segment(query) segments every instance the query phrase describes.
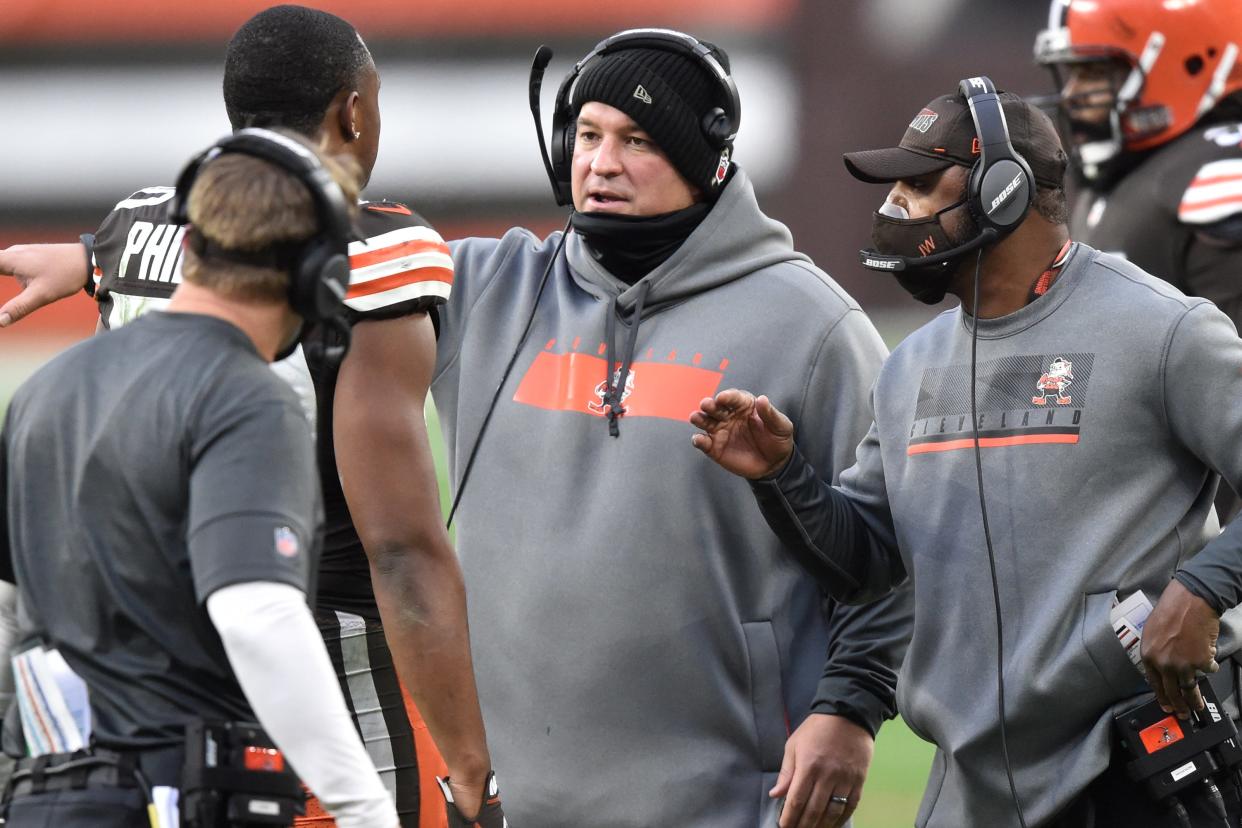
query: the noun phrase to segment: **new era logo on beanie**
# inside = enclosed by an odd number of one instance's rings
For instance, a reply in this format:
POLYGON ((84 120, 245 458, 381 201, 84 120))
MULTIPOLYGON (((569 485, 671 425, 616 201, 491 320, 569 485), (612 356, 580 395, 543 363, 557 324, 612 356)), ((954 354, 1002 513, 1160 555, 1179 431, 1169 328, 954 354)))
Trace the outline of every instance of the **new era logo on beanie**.
MULTIPOLYGON (((624 112, 648 133, 683 177, 710 197, 719 192, 727 167, 731 145, 713 146, 704 134, 703 118, 715 108, 728 106, 729 102, 720 100, 720 83, 691 56, 656 48, 640 47, 614 51, 603 55, 585 68, 573 89, 571 106, 575 114, 588 100, 604 103, 624 112)), ((714 54, 727 71, 728 59, 718 48, 714 54)))

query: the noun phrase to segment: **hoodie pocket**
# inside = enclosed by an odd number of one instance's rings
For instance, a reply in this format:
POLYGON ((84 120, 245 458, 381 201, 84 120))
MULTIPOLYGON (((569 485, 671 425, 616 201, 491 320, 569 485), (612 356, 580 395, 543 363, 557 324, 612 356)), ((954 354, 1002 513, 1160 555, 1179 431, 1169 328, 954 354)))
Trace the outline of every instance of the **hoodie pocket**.
POLYGON ((1120 697, 1132 695, 1145 689, 1145 679, 1130 660, 1111 625, 1109 614, 1116 598, 1116 590, 1085 594, 1082 616, 1081 639, 1089 657, 1109 688, 1120 697))
POLYGON ((775 636, 771 623, 767 621, 747 622, 742 625, 748 657, 750 686, 759 761, 762 772, 779 773, 788 732, 787 719, 783 699, 779 653, 775 636))

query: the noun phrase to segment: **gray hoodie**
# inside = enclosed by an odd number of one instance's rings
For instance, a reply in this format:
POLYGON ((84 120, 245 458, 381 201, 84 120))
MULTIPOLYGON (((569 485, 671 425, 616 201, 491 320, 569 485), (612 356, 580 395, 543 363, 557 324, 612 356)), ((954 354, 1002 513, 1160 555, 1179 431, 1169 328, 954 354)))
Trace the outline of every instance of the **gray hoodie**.
MULTIPOLYGON (((1198 587, 1237 601, 1240 576, 1238 544, 1219 532, 1211 502, 1221 473, 1235 486, 1242 484, 1242 416, 1242 344, 1228 318, 1207 301, 1186 296, 1130 264, 1079 244, 1048 293, 1014 313, 979 323, 977 395, 983 471, 1004 623, 1007 737, 1016 784, 1028 825, 1043 824, 1068 805, 1109 763, 1111 716, 1147 687, 1109 626, 1112 603, 1142 589, 1154 603, 1180 566, 1198 587)), ((755 485, 766 514, 782 536, 806 538, 803 555, 823 555, 825 585, 845 600, 867 600, 911 573, 918 619, 899 685, 899 710, 911 727, 938 746, 917 826, 944 827, 1016 825, 1000 744, 992 587, 983 532, 970 418, 970 333, 961 308, 946 312, 905 340, 886 363, 874 391, 875 424, 837 490, 813 481, 809 466, 796 457, 774 480, 755 485)), ((1238 650, 1236 610, 1223 618, 1218 659, 1238 650)))
MULTIPOLYGON (((781 408, 820 415, 827 426, 805 448, 826 468, 845 469, 869 421, 865 396, 886 353, 882 341, 854 300, 794 249, 787 228, 761 214, 748 180, 738 171, 704 221, 672 257, 631 288, 601 268, 575 233, 554 262, 534 323, 481 445, 458 517, 458 545, 467 585, 473 652, 491 752, 505 791, 506 810, 515 825, 713 828, 775 825, 775 804, 766 796, 780 766, 786 736, 813 710, 845 714, 873 730, 892 712, 893 681, 909 628, 908 606, 891 602, 859 611, 831 604, 767 529, 744 483, 694 451, 687 417, 702 397, 731 386, 764 385, 781 408), (603 408, 607 315, 615 313, 617 361, 634 324, 639 325, 618 437, 611 437, 603 408), (639 293, 646 293, 640 318, 633 312, 639 293)), ((500 239, 467 239, 453 245, 456 270, 453 298, 442 312, 435 396, 456 480, 532 307, 537 285, 562 236, 543 239, 515 229, 500 239)))

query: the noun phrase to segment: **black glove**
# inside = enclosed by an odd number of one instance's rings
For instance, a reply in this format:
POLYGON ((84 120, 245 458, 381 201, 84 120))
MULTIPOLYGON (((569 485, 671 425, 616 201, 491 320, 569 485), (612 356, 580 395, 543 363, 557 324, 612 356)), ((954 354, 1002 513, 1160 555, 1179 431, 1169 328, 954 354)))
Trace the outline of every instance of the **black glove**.
POLYGON ((477 816, 472 820, 466 819, 458 809, 448 783, 450 779, 437 777, 436 780, 445 799, 448 823, 449 828, 511 828, 505 817, 501 804, 497 781, 494 771, 488 774, 485 785, 485 793, 477 816))

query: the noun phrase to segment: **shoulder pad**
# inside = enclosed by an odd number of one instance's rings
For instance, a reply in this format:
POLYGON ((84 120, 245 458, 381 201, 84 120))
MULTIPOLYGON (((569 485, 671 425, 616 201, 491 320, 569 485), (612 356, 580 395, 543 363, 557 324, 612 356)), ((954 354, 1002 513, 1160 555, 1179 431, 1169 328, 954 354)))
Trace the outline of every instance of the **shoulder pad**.
POLYGON ((1242 212, 1242 157, 1209 162, 1201 166, 1185 190, 1178 208, 1178 220, 1184 224, 1193 225, 1206 225, 1215 223, 1242 212))
POLYGON ((359 218, 360 222, 386 221, 396 225, 425 225, 429 224, 423 217, 404 203, 386 200, 364 200, 359 203, 359 218))
POLYGON ((116 204, 113 210, 130 209, 161 204, 170 200, 175 192, 175 188, 171 186, 154 186, 141 189, 116 204))
POLYGON ((404 307, 413 300, 430 299, 438 303, 448 299, 453 281, 453 265, 448 246, 436 231, 422 223, 410 224, 409 220, 414 214, 404 215, 364 209, 365 213, 404 219, 400 222, 385 222, 386 227, 376 226, 378 222, 358 222, 368 237, 349 244, 351 272, 350 283, 346 296, 346 305, 353 312, 366 315, 375 312, 384 312, 398 305, 404 307))
POLYGON ((393 213, 403 215, 412 215, 413 211, 406 204, 386 199, 378 199, 376 200, 363 200, 358 203, 361 208, 381 212, 393 213))

